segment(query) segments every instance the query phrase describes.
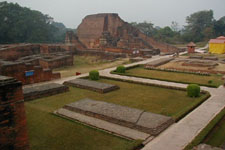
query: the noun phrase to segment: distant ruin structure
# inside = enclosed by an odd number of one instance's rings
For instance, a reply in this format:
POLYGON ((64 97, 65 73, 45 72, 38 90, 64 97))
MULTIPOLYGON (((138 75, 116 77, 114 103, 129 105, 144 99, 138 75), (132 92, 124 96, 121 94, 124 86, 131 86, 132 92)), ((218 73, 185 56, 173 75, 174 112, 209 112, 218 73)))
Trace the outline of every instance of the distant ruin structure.
MULTIPOLYGON (((158 42, 152 38, 147 36, 136 28, 121 19, 118 14, 108 13, 103 14, 99 14, 91 15, 85 17, 82 22, 77 29, 77 35, 78 39, 74 40, 69 40, 66 38, 67 42, 75 43, 79 41, 88 49, 96 49, 105 51, 114 52, 127 53, 127 50, 132 53, 132 51, 140 49, 144 49, 155 50, 159 49, 162 52, 175 52, 178 50, 176 47, 163 43, 158 42)), ((68 33, 68 37, 71 33, 68 33)), ((75 38, 70 38, 73 39, 75 38)))
POLYGON ((15 44, 11 45, 0 45, 0 75, 8 76, 13 77, 20 81, 24 84, 29 84, 41 82, 48 81, 60 78, 60 73, 53 73, 52 70, 53 69, 66 66, 72 66, 74 61, 73 55, 76 48, 74 45, 56 44, 15 44))
POLYGON ((191 42, 187 45, 188 53, 195 53, 195 50, 196 44, 195 44, 192 42, 191 42))

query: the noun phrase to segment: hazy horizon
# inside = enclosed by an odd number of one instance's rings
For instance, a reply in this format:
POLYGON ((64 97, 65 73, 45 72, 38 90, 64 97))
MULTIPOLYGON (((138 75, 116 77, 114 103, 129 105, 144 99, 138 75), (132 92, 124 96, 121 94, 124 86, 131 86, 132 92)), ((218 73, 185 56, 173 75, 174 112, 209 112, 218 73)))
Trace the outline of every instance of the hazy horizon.
MULTIPOLYGON (((213 9, 214 13, 215 20, 225 16, 225 10, 224 8, 225 4, 224 0, 188 0, 172 0, 168 1, 162 0, 155 1, 157 0, 121 0, 123 1, 115 0, 111 1, 101 0, 90 1, 84 0, 75 0, 77 1, 69 0, 60 1, 54 0, 47 0, 49 1, 41 0, 7 0, 7 2, 15 2, 19 4, 24 7, 27 7, 34 10, 37 10, 54 18, 54 21, 58 22, 62 22, 66 27, 71 28, 76 28, 81 22, 84 17, 91 14, 104 13, 118 13, 121 18, 125 21, 130 22, 141 22, 145 21, 153 23, 156 26, 164 27, 165 26, 170 26, 172 21, 177 21, 181 28, 185 23, 186 17, 195 12, 202 10, 208 10, 213 9)), ((5 0, 0 0, 1 2, 5 0)))

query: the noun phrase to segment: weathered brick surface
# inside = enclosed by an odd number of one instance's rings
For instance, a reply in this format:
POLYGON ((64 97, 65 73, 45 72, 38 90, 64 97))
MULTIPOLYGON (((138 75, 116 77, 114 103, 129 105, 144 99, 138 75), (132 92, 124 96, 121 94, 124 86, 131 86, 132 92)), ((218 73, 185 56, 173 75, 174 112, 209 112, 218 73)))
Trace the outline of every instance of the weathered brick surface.
POLYGON ((21 83, 14 79, 9 77, 0 76, 0 144, 0 149, 3 150, 28 150, 29 148, 27 131, 26 126, 26 120, 24 104, 23 98, 22 85, 21 83))
POLYGON ((39 54, 40 52, 40 45, 32 44, 22 44, 16 45, 17 44, 13 45, 9 45, 8 47, 2 48, 0 50, 0 59, 9 60, 17 60, 18 58, 30 55, 39 54))
POLYGON ((66 34, 65 42, 68 46, 68 44, 71 45, 69 44, 74 44, 77 50, 82 50, 86 49, 86 47, 83 43, 79 41, 78 37, 71 31, 68 31, 66 34))
POLYGON ((27 65, 27 64, 20 62, 14 62, 16 63, 4 61, 0 61, 0 63, 3 63, 0 66, 0 73, 1 75, 13 77, 20 81, 24 84, 29 84, 41 82, 48 81, 60 78, 60 73, 52 73, 52 70, 46 69, 44 69, 40 66, 27 65), (34 75, 30 76, 25 76, 25 72, 28 71, 33 71, 34 73, 34 75))
POLYGON ((0 75, 8 76, 13 77, 20 81, 24 84, 28 84, 42 82, 60 78, 60 73, 54 73, 50 70, 45 69, 52 69, 60 67, 68 66, 72 66, 74 61, 73 60, 73 54, 76 49, 75 45, 55 44, 15 44, 13 45, 5 45, 0 47, 0 75), (34 75, 30 76, 25 76, 25 72, 29 71, 34 71, 34 75))
POLYGON ((175 47, 164 43, 160 43, 142 33, 137 29, 129 24, 123 21, 118 15, 119 14, 98 14, 94 15, 90 15, 85 17, 82 22, 79 26, 77 31, 78 39, 89 49, 96 49, 96 48, 100 49, 116 47, 119 48, 124 48, 129 50, 136 49, 142 49, 146 48, 150 49, 154 48, 159 49, 164 52, 172 51, 176 51, 179 50, 175 47))

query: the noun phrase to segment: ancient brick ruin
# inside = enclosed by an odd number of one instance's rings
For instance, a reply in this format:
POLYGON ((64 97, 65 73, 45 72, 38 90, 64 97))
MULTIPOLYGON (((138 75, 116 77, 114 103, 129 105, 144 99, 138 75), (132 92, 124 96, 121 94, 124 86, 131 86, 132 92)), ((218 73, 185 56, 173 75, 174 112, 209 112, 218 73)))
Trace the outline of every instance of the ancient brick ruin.
POLYGON ((53 73, 51 69, 67 66, 72 66, 74 61, 73 58, 73 54, 76 49, 74 45, 56 44, 16 44, 14 45, 4 45, 0 47, 0 73, 1 75, 13 77, 20 81, 24 84, 28 84, 42 82, 56 79, 60 78, 60 73, 53 73))
POLYGON ((26 124, 26 120, 24 104, 22 86, 21 82, 18 81, 13 78, 10 77, 0 76, 0 149, 3 150, 28 150, 29 148, 27 131, 26 124))
POLYGON ((124 21, 116 14, 98 14, 94 15, 90 15, 85 17, 82 22, 79 26, 77 30, 77 37, 73 36, 72 33, 67 34, 66 43, 75 43, 73 44, 82 43, 88 49, 94 49, 111 52, 128 53, 142 49, 148 49, 153 51, 158 49, 162 52, 175 52, 179 50, 175 47, 164 43, 159 43, 152 38, 147 36, 141 32, 136 28, 132 26, 128 23, 124 21))

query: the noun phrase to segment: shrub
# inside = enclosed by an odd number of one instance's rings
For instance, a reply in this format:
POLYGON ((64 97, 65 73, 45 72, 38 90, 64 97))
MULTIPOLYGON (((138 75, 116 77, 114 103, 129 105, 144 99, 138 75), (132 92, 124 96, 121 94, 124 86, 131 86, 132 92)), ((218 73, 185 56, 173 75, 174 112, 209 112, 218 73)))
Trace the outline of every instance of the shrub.
POLYGON ((214 81, 210 80, 208 82, 209 84, 213 84, 211 83, 214 81))
POLYGON ((191 84, 189 85, 188 85, 187 89, 187 93, 189 97, 198 97, 200 94, 200 86, 196 84, 191 84))
POLYGON ((92 70, 94 71, 90 71, 89 74, 89 78, 92 80, 99 80, 99 72, 96 70, 92 70))
POLYGON ((126 68, 123 66, 118 66, 116 70, 116 72, 121 73, 125 73, 126 68))

